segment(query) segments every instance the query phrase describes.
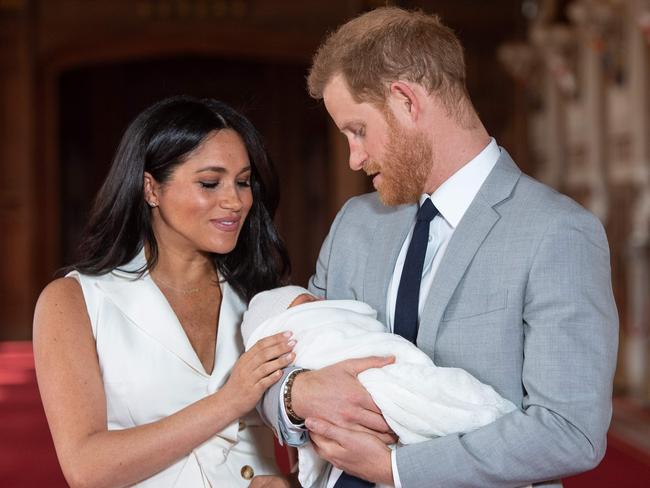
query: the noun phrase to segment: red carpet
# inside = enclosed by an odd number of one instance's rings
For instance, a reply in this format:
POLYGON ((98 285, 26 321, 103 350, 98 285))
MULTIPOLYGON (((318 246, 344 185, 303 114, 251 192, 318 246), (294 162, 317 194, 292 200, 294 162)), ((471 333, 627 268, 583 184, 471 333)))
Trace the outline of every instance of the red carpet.
POLYGON ((28 487, 66 487, 67 485, 60 470, 41 403, 35 377, 31 343, 0 343, 0 486, 9 488, 28 487))
MULTIPOLYGON (((0 342, 0 488, 18 488, 27 487, 54 488, 67 486, 60 470, 41 404, 36 383, 30 342, 0 342)), ((607 454, 598 468, 588 473, 566 479, 564 483, 567 488, 650 488, 650 454, 625 442, 610 432, 607 454)))

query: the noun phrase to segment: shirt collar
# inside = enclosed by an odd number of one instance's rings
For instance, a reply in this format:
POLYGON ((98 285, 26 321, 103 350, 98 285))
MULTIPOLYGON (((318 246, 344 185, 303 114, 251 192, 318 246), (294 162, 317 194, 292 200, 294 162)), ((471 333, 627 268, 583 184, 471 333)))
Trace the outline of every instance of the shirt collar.
POLYGON ((490 143, 474 158, 467 163, 449 178, 431 195, 423 194, 420 198, 420 205, 429 197, 441 215, 453 229, 457 226, 500 156, 500 150, 494 138, 491 138, 490 143))

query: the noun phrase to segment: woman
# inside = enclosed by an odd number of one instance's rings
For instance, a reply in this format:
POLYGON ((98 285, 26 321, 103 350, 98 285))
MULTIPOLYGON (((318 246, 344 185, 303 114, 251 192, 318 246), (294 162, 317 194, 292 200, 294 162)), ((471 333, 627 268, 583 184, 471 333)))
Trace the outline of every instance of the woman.
POLYGON ((82 258, 65 278, 56 279, 44 289, 36 306, 34 324, 34 350, 39 388, 63 473, 71 486, 188 486, 287 486, 286 481, 275 475, 272 434, 262 425, 254 409, 263 392, 281 377, 281 371, 293 358, 291 338, 280 334, 261 341, 244 355, 238 328, 247 302, 257 292, 280 285, 290 270, 287 255, 271 221, 277 205, 276 176, 254 128, 245 118, 221 102, 181 97, 164 100, 141 113, 126 130, 105 183, 100 191, 81 245, 82 258))

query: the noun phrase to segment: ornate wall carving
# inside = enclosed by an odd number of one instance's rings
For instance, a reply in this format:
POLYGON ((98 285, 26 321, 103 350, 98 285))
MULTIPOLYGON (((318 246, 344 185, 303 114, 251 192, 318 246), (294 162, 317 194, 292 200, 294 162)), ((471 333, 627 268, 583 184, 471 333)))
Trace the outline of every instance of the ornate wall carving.
MULTIPOLYGON (((621 320, 620 354, 616 380, 617 388, 645 402, 650 402, 650 195, 650 3, 646 0, 574 0, 568 3, 547 0, 528 3, 537 7, 530 12, 528 41, 517 47, 537 62, 527 64, 535 67, 526 71, 526 78, 535 82, 529 84, 530 96, 540 101, 527 110, 531 126, 530 143, 536 155, 538 175, 542 180, 572 196, 598 216, 606 226, 611 247, 614 288, 621 320)), ((516 55, 501 57, 512 75, 518 76, 512 66, 516 55)))

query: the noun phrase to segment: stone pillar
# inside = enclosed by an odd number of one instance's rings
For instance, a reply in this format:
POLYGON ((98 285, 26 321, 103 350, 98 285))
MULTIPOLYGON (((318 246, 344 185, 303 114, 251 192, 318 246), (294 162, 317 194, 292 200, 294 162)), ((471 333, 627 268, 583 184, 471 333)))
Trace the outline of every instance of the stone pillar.
POLYGON ((586 138, 586 162, 585 167, 570 175, 568 183, 577 186, 584 186, 589 190, 585 204, 603 223, 607 221, 609 209, 609 195, 607 185, 607 109, 603 61, 604 31, 610 18, 611 13, 600 0, 578 0, 570 5, 568 14, 576 26, 579 37, 579 54, 581 71, 579 77, 580 81, 579 90, 584 109, 582 116, 586 138))
POLYGON ((567 163, 569 158, 568 133, 567 122, 568 118, 569 100, 574 96, 576 88, 576 78, 571 61, 573 47, 575 43, 575 39, 571 31, 564 26, 551 24, 552 25, 535 25, 531 32, 531 41, 539 54, 542 63, 542 67, 540 75, 542 79, 540 88, 544 107, 544 118, 536 123, 543 123, 544 129, 533 135, 533 146, 538 154, 544 147, 545 155, 536 175, 543 182, 559 190, 563 187, 566 179, 567 163))
POLYGON ((642 401, 650 403, 650 137, 650 65, 648 57, 650 53, 648 45, 650 28, 650 7, 645 0, 628 0, 626 7, 626 44, 630 100, 629 115, 631 123, 631 179, 636 185, 635 203, 632 208, 632 224, 627 245, 626 261, 628 280, 628 295, 629 316, 623 349, 627 388, 631 395, 642 401))

